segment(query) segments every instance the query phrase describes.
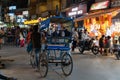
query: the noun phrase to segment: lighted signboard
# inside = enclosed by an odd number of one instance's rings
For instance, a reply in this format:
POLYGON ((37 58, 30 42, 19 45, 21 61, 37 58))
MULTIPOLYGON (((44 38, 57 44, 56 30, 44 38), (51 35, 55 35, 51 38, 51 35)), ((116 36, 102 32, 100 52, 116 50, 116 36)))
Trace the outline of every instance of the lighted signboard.
POLYGON ((9 6, 9 10, 15 10, 16 8, 16 6, 9 6))
POLYGON ((16 16, 15 15, 14 13, 7 13, 7 15, 8 15, 11 22, 13 22, 14 21, 16 16))
POLYGON ((28 20, 24 21, 24 25, 25 23, 26 25, 29 24, 34 24, 39 23, 39 20, 33 20, 27 21, 28 20))
POLYGON ((15 14, 13 13, 8 13, 9 16, 15 16, 15 14))
POLYGON ((87 5, 85 4, 79 4, 79 5, 72 7, 67 11, 67 15, 73 17, 74 16, 81 15, 87 12, 87 5))
POLYGON ((23 11, 22 14, 24 15, 28 15, 29 14, 28 11, 23 11))
POLYGON ((104 2, 100 2, 92 4, 92 6, 91 6, 90 10, 96 10, 108 8, 109 4, 109 1, 102 1, 104 2))
POLYGON ((111 0, 111 7, 120 7, 120 0, 111 0))
POLYGON ((17 23, 23 23, 26 19, 25 20, 24 15, 17 15, 16 19, 17 23))

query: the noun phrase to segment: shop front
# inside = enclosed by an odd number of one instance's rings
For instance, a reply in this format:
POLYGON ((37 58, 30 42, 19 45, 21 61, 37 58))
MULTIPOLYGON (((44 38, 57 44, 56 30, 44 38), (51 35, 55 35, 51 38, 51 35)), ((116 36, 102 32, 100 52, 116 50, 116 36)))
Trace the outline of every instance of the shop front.
POLYGON ((49 18, 48 17, 46 18, 39 17, 38 19, 26 20, 24 21, 24 25, 33 25, 41 23, 40 22, 45 20, 49 18))
POLYGON ((112 36, 119 35, 120 33, 120 27, 119 29, 120 23, 119 25, 120 21, 120 20, 115 18, 115 16, 116 16, 118 15, 120 11, 120 7, 109 8, 110 6, 110 2, 108 1, 102 1, 104 2, 95 3, 91 6, 90 11, 87 15, 85 15, 82 17, 76 19, 75 22, 77 23, 79 21, 83 21, 84 23, 83 25, 87 30, 90 34, 90 36, 97 36, 101 37, 101 35, 112 36))
MULTIPOLYGON (((71 18, 74 19, 75 19, 82 16, 86 13, 87 13, 87 4, 77 4, 73 6, 72 6, 68 8, 67 8, 65 12, 66 12, 66 16, 71 18)), ((75 22, 74 27, 79 27, 75 22)), ((80 24, 81 26, 81 23, 80 24)))
POLYGON ((66 13, 68 17, 72 17, 76 18, 78 15, 81 16, 85 13, 87 12, 87 5, 85 4, 79 4, 79 5, 71 7, 67 12, 68 13, 66 13))

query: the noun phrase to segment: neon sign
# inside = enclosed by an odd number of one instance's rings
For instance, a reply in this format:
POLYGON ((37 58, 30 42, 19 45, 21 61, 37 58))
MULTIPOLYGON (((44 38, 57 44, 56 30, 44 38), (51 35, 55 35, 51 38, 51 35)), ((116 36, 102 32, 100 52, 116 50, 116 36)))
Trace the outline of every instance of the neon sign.
POLYGON ((39 20, 31 20, 30 21, 26 21, 23 23, 27 25, 28 24, 34 24, 39 23, 39 20))
POLYGON ((83 10, 79 10, 79 11, 70 12, 69 11, 68 16, 72 16, 76 15, 83 14, 83 10))

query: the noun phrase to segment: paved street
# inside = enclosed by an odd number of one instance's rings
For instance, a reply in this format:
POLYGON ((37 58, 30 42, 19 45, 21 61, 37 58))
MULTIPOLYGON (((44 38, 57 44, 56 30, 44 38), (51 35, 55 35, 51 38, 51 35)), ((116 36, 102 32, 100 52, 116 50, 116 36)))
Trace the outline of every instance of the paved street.
POLYGON ((40 78, 39 73, 34 70, 29 64, 29 59, 28 55, 25 50, 25 48, 7 47, 9 46, 5 47, 1 50, 0 49, 0 54, 2 57, 14 59, 16 61, 12 62, 6 62, 6 69, 1 69, 1 73, 6 75, 8 76, 12 76, 18 78, 18 80, 120 80, 120 62, 119 60, 115 60, 115 57, 111 56, 102 56, 100 55, 96 56, 92 54, 91 53, 86 51, 84 55, 81 55, 77 53, 77 49, 75 53, 72 53, 72 54, 74 65, 72 74, 70 76, 66 77, 62 74, 61 68, 59 66, 57 67, 54 65, 49 66, 49 70, 48 74, 46 78, 40 78))

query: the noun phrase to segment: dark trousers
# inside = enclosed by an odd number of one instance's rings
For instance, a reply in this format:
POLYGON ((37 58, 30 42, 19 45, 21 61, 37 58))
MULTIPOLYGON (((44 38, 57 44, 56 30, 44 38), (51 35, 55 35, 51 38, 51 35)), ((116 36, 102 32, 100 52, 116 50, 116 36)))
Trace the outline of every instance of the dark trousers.
POLYGON ((19 38, 16 38, 15 42, 16 40, 16 47, 19 47, 20 42, 19 38))
POLYGON ((72 47, 72 51, 74 51, 74 49, 75 49, 77 45, 77 41, 73 40, 72 47))
POLYGON ((37 68, 39 64, 39 56, 40 48, 35 48, 35 52, 36 64, 37 68))

